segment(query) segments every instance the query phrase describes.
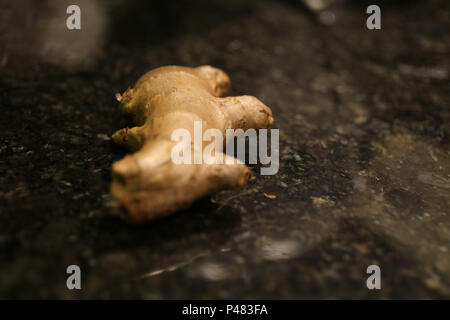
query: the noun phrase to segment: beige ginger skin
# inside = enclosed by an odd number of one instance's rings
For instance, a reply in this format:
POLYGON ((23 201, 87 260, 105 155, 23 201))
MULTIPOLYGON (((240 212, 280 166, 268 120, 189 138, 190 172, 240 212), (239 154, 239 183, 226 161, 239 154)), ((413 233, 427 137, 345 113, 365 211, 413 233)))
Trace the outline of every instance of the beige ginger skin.
POLYGON ((251 174, 248 166, 236 160, 229 164, 227 160, 222 164, 175 164, 171 157, 173 147, 178 143, 171 140, 172 132, 177 129, 187 129, 194 137, 194 121, 201 121, 203 132, 209 129, 219 129, 226 138, 225 130, 230 129, 257 129, 266 128, 274 124, 271 109, 253 96, 222 97, 230 88, 230 80, 226 73, 219 69, 208 66, 193 68, 174 66, 168 66, 155 69, 143 75, 133 87, 116 96, 120 103, 120 110, 124 113, 131 115, 136 127, 122 129, 113 134, 113 141, 130 149, 133 153, 114 163, 112 167, 113 177, 110 194, 121 204, 123 217, 134 223, 142 223, 163 217, 188 207, 196 200, 224 189, 243 188, 251 174))

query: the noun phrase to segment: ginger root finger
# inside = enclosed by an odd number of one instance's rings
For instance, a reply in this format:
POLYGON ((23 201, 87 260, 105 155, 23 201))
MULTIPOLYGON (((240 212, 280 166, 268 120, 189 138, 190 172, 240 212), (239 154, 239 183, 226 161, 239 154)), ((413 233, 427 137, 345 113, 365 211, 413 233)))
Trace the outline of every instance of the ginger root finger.
POLYGON ((246 130, 251 128, 258 129, 266 128, 272 125, 274 120, 270 108, 266 106, 258 99, 252 96, 239 96, 237 97, 232 97, 220 98, 219 102, 221 105, 222 110, 227 118, 231 121, 231 128, 236 129, 241 129, 246 130))
MULTIPOLYGON (((167 66, 152 70, 141 77, 133 88, 129 88, 122 94, 117 94, 116 98, 120 101, 120 109, 123 113, 131 115, 136 127, 122 129, 113 134, 113 141, 135 152, 112 165, 113 180, 111 187, 111 194, 121 205, 125 219, 135 223, 141 223, 160 218, 186 208, 198 199, 224 189, 244 187, 250 175, 250 170, 245 164, 218 151, 211 157, 224 157, 225 161, 221 164, 206 161, 200 164, 176 164, 171 157, 173 148, 178 144, 170 139, 175 129, 186 129, 194 138, 194 124, 197 120, 202 123, 202 135, 208 129, 218 129, 223 135, 225 141, 227 129, 268 128, 273 122, 272 111, 255 97, 247 96, 220 98, 229 90, 231 80, 222 70, 208 66, 193 68, 173 66, 167 66)), ((183 147, 188 148, 192 154, 203 150, 194 150, 194 145, 186 143, 183 147)))
POLYGON ((144 133, 145 129, 142 127, 136 127, 130 128, 126 127, 115 132, 112 136, 112 140, 117 144, 125 147, 132 151, 138 151, 142 146, 144 142, 144 133))

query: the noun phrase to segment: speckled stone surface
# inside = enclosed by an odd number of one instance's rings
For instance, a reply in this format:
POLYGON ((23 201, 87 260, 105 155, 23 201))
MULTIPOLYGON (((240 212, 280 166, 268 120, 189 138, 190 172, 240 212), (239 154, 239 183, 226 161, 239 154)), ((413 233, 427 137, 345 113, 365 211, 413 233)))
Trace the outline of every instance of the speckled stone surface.
POLYGON ((112 1, 106 6, 83 7, 82 31, 66 31, 64 15, 56 14, 54 1, 42 2, 42 10, 28 18, 30 10, 16 10, 27 1, 1 6, 0 34, 5 44, 0 59, 0 298, 233 298, 450 298, 450 93, 449 86, 450 24, 449 1, 382 1, 382 31, 368 31, 365 26, 367 4, 358 0, 335 6, 324 14, 312 14, 292 2, 248 1, 200 1, 196 6, 168 1, 157 6, 141 1, 112 1), (127 88, 142 74, 152 68, 169 64, 193 66, 209 64, 225 69, 233 81, 231 94, 254 94, 272 108, 280 134, 280 172, 274 176, 258 176, 244 190, 221 193, 197 202, 191 209, 145 226, 130 226, 111 214, 109 191, 111 163, 123 157, 126 152, 113 145, 109 135, 125 125, 118 112, 114 94, 127 88), (77 263, 82 269, 82 291, 66 289, 66 266, 77 263), (373 263, 381 267, 382 290, 366 289, 366 268, 373 263), (276 195, 276 199, 265 198, 264 193, 276 195))

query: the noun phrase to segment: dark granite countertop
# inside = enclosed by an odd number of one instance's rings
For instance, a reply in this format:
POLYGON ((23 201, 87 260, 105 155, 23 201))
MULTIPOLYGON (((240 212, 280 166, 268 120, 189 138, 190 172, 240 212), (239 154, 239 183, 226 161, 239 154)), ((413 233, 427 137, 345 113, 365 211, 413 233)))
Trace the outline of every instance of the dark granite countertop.
POLYGON ((311 13, 292 1, 201 1, 194 5, 170 1, 153 5, 143 1, 79 1, 83 16, 81 31, 66 31, 64 1, 46 0, 20 10, 24 0, 0 6, 2 46, 0 51, 0 298, 277 298, 450 298, 450 110, 449 106, 450 6, 448 1, 378 1, 382 11, 382 30, 370 31, 365 27, 367 2, 349 1, 320 14, 311 13), (112 215, 109 193, 111 163, 123 157, 126 152, 113 145, 109 135, 125 125, 118 112, 114 94, 127 88, 145 71, 166 64, 194 66, 208 64, 222 68, 232 77, 232 95, 250 94, 258 97, 272 108, 280 134, 280 172, 274 176, 258 176, 243 190, 223 192, 195 203, 192 209, 144 226, 131 226, 112 215), (66 289, 66 268, 75 263, 82 269, 82 291, 66 289), (382 290, 368 290, 366 268, 373 263, 381 267, 382 290), (277 195, 276 199, 265 198, 264 193, 277 195))

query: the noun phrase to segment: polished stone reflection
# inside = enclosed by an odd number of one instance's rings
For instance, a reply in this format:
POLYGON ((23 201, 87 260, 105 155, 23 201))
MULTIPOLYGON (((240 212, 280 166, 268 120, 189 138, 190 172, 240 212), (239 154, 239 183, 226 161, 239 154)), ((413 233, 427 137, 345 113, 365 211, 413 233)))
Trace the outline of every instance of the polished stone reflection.
POLYGON ((299 245, 297 242, 290 240, 283 240, 279 241, 268 241, 263 245, 261 249, 263 257, 268 260, 279 260, 290 259, 295 257, 299 255, 300 251, 299 245))
POLYGON ((66 12, 67 7, 74 2, 69 0, 57 1, 46 0, 37 2, 24 0, 12 1, 0 9, 5 17, 1 23, 8 27, 0 34, 5 44, 5 55, 33 56, 40 59, 44 62, 73 71, 92 69, 104 53, 104 46, 107 39, 108 15, 106 2, 98 0, 80 0, 76 3, 81 9, 81 30, 69 30, 66 25, 66 19, 70 16, 66 12))

